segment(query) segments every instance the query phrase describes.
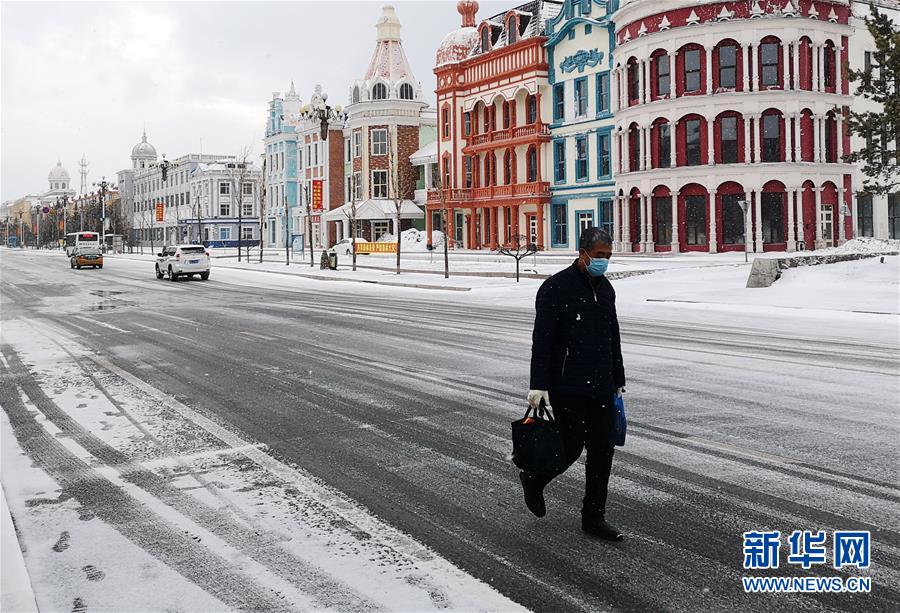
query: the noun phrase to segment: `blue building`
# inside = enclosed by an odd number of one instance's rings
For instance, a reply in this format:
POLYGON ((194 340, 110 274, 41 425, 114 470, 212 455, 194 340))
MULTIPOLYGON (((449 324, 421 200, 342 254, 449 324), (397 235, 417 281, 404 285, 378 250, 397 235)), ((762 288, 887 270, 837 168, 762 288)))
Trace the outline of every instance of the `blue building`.
POLYGON ((618 0, 566 0, 563 10, 548 25, 549 96, 551 127, 550 151, 546 158, 552 166, 549 176, 551 186, 549 247, 560 249, 576 249, 582 231, 589 226, 605 227, 612 235, 615 196, 613 130, 613 114, 610 71, 613 64, 614 28, 609 16, 618 8, 618 0))
POLYGON ((275 92, 269 106, 264 142, 266 222, 264 244, 273 247, 281 247, 293 243, 301 233, 299 198, 298 151, 298 136, 294 126, 288 124, 284 119, 299 112, 301 102, 292 81, 290 91, 282 98, 279 92, 275 92))

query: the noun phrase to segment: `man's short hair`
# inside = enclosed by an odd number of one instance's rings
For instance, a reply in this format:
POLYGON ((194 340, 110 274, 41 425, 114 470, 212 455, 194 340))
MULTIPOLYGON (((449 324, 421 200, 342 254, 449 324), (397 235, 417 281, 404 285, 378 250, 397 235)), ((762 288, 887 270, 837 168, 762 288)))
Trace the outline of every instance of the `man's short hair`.
POLYGON ((581 232, 579 244, 579 249, 588 252, 598 243, 611 246, 612 244, 612 239, 607 231, 597 227, 590 227, 581 232))

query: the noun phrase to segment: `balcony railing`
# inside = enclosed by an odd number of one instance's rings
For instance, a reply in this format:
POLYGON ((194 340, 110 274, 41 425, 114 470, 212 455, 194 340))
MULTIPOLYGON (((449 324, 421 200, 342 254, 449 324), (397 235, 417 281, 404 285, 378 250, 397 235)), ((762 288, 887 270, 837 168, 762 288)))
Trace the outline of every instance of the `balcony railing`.
MULTIPOLYGON (((519 183, 507 185, 472 188, 450 189, 444 190, 446 202, 456 204, 463 202, 470 202, 477 203, 497 199, 517 197, 549 197, 551 185, 547 182, 531 182, 529 183, 519 183)), ((440 195, 438 189, 428 190, 427 200, 428 204, 440 204, 440 195)))
POLYGON ((535 123, 496 130, 488 132, 465 136, 468 146, 476 146, 491 143, 502 143, 513 140, 535 136, 550 136, 550 130, 549 125, 542 123, 535 123))

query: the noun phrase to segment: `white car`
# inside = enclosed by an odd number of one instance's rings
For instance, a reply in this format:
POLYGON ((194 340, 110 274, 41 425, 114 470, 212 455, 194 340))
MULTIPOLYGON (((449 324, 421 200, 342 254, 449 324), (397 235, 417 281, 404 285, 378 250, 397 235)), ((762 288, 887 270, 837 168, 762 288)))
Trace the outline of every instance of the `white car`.
MULTIPOLYGON (((352 255, 353 251, 353 240, 350 238, 344 238, 339 241, 333 246, 328 251, 341 255, 352 255)), ((367 243, 368 241, 358 238, 356 240, 356 244, 367 243)))
POLYGON ((209 253, 203 245, 173 245, 164 247, 162 251, 157 254, 155 269, 157 279, 163 279, 167 274, 170 281, 177 281, 178 277, 183 276, 189 277, 196 274, 203 280, 208 280, 210 272, 210 260, 209 253))

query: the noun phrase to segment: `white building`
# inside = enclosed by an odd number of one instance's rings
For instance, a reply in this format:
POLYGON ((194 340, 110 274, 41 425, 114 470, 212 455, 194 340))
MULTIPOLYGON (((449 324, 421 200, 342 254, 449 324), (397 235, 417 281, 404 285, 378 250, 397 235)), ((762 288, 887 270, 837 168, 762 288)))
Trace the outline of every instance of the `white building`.
MULTIPOLYGON (((856 235, 880 238, 900 239, 900 191, 887 195, 879 195, 869 194, 862 190, 865 177, 859 164, 854 171, 853 185, 857 187, 855 194, 856 235)), ((900 27, 900 3, 877 0, 873 2, 851 2, 852 12, 850 24, 855 30, 849 41, 849 69, 854 70, 863 70, 873 64, 873 55, 876 49, 874 41, 865 23, 865 18, 870 12, 870 4, 875 4, 880 12, 886 15, 892 20, 896 27, 900 27)), ((882 106, 858 95, 854 101, 852 109, 857 112, 880 111, 882 106)), ((865 146, 865 138, 853 135, 851 141, 852 150, 859 150, 865 146)))

